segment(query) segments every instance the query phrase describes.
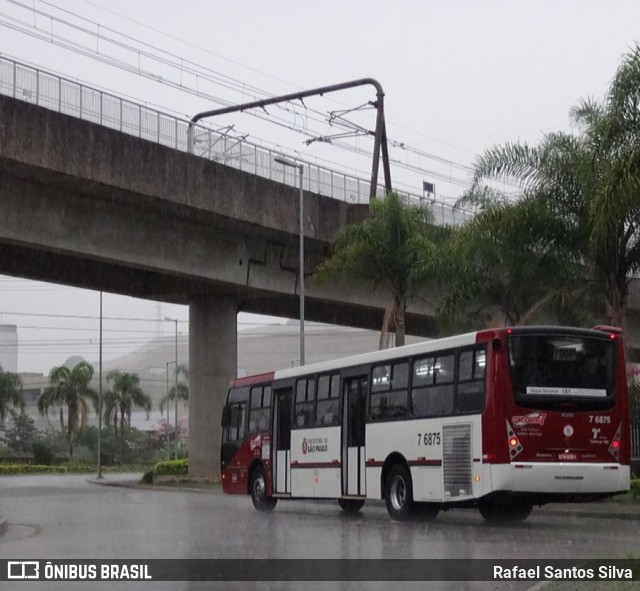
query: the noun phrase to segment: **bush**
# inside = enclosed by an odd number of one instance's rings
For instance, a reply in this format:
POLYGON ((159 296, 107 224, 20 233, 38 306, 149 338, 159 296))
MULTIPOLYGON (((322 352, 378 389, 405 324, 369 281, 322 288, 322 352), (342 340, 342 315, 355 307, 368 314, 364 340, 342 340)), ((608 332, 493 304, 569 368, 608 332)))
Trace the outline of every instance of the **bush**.
POLYGON ((634 500, 640 501, 640 479, 635 479, 631 481, 631 482, 630 490, 631 496, 634 500))
POLYGON ((0 464, 0 475, 32 474, 54 473, 60 470, 54 466, 42 465, 14 464, 0 464))
POLYGON ((51 466, 53 462, 55 455, 49 446, 41 442, 37 442, 32 444, 32 448, 35 465, 40 465, 51 466))
POLYGON ((153 471, 155 476, 179 476, 188 475, 188 460, 184 459, 179 459, 177 460, 163 461, 156 464, 153 471))
POLYGON ((146 484, 153 484, 154 472, 153 470, 148 470, 150 471, 145 472, 142 478, 142 482, 146 484))

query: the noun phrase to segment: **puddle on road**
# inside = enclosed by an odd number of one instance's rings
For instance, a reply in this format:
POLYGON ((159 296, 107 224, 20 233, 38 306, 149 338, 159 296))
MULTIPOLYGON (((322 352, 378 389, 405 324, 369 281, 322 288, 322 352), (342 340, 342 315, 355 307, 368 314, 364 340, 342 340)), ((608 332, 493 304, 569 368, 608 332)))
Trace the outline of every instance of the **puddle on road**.
POLYGON ((0 537, 0 544, 8 543, 32 537, 40 533, 41 529, 36 526, 25 524, 13 524, 9 523, 6 533, 0 537))

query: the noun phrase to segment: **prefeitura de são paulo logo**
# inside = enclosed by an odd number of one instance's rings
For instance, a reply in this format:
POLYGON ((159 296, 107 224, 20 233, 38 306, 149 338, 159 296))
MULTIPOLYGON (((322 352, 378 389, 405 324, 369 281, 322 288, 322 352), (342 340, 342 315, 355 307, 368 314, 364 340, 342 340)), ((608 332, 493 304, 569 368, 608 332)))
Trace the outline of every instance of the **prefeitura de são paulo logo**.
POLYGON ((309 438, 311 439, 304 438, 302 442, 302 451, 303 455, 318 453, 324 453, 328 451, 328 441, 326 437, 319 437, 315 438, 309 438))

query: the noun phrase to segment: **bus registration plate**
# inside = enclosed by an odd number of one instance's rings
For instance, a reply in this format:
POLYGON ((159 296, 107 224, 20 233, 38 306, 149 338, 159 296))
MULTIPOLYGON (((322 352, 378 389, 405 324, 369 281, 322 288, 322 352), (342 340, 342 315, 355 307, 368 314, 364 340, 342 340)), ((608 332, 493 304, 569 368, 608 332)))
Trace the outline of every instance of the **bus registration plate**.
POLYGON ((577 461, 578 457, 577 453, 570 453, 567 452, 563 453, 559 453, 558 456, 559 461, 577 461))

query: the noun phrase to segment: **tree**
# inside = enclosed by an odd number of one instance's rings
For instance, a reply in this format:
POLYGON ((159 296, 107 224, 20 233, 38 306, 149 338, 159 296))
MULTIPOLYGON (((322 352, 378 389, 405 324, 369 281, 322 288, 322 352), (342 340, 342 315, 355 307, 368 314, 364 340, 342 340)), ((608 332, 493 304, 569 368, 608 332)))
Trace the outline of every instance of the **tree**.
POLYGON ((20 453, 27 453, 32 451, 33 444, 37 442, 39 438, 39 433, 36 427, 33 419, 23 412, 18 413, 11 409, 9 410, 13 423, 13 427, 6 428, 4 440, 7 446, 14 451, 20 453))
POLYGON ((162 398, 160 402, 160 412, 163 412, 165 405, 169 405, 176 400, 176 390, 177 392, 177 399, 182 401, 186 406, 189 396, 189 388, 188 383, 180 380, 180 375, 187 381, 189 377, 188 368, 185 364, 178 364, 178 374, 177 391, 175 382, 171 387, 167 395, 162 398))
POLYGON ((603 102, 582 99, 571 111, 571 117, 578 130, 578 134, 555 133, 546 135, 539 146, 509 144, 489 150, 476 162, 474 179, 475 191, 487 180, 514 179, 523 189, 522 199, 545 199, 549 210, 555 214, 562 225, 561 232, 549 237, 571 242, 574 257, 582 261, 585 281, 591 282, 601 295, 603 312, 610 324, 623 327, 630 280, 640 268, 640 111, 640 46, 636 46, 623 60, 616 73, 603 102))
POLYGON ((0 366, 0 423, 4 423, 7 414, 13 408, 24 409, 25 403, 22 387, 22 383, 20 377, 16 374, 9 372, 4 372, 0 366))
POLYGON ((390 193, 385 197, 371 202, 369 215, 362 223, 345 226, 334 241, 332 255, 320 265, 316 272, 316 277, 321 283, 337 276, 344 276, 364 282, 374 287, 383 287, 391 297, 384 314, 380 340, 380 348, 388 347, 390 334, 395 332, 395 345, 402 346, 405 342, 405 312, 408 302, 417 295, 418 289, 424 281, 425 262, 436 252, 438 244, 443 242, 448 230, 434 225, 428 209, 404 204, 396 193, 390 193), (417 270, 420 265, 422 272, 419 276, 417 270))
POLYGON ((107 374, 106 380, 113 383, 112 389, 104 394, 104 415, 107 426, 112 420, 114 427, 114 433, 118 438, 118 421, 120 429, 120 442, 124 443, 124 427, 131 427, 131 415, 133 407, 139 407, 146 411, 147 417, 152 405, 151 398, 142 391, 138 374, 113 370, 107 374))
POLYGON ((65 432, 64 411, 64 406, 67 406, 67 440, 69 447, 69 457, 73 456, 73 445, 75 436, 84 428, 89 410, 89 401, 97 408, 98 396, 97 391, 89 386, 94 371, 93 366, 85 361, 81 361, 72 368, 64 366, 54 367, 51 371, 49 377, 51 385, 44 390, 38 401, 39 412, 43 415, 48 415, 49 410, 53 407, 60 406, 59 413, 61 430, 65 432))
POLYGON ((444 290, 438 309, 440 320, 458 329, 481 325, 510 325, 523 324, 539 319, 540 314, 567 312, 567 304, 583 293, 582 269, 568 242, 556 239, 564 236, 562 224, 548 207, 545 200, 530 198, 513 203, 502 199, 490 199, 484 194, 480 196, 467 196, 465 203, 474 200, 483 206, 477 215, 454 232, 441 254, 440 267, 435 273, 441 280, 444 290))

